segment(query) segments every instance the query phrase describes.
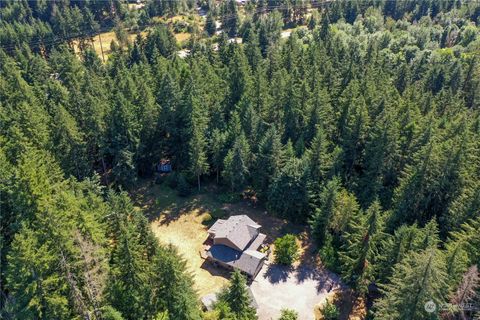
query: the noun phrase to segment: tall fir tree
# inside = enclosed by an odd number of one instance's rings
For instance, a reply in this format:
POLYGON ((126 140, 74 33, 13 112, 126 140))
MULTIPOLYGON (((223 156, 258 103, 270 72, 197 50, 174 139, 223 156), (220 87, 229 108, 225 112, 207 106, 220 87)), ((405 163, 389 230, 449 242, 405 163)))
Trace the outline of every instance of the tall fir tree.
POLYGON ((241 274, 239 270, 236 270, 232 273, 229 285, 220 295, 219 298, 220 301, 224 301, 230 308, 235 315, 236 319, 245 320, 253 320, 257 319, 256 313, 255 309, 251 306, 251 300, 246 283, 246 278, 241 274))
POLYGON ((350 220, 349 231, 345 237, 346 243, 343 249, 344 251, 340 256, 344 271, 344 277, 348 282, 352 283, 359 293, 366 293, 368 290, 368 286, 376 277, 375 271, 378 259, 381 252, 381 243, 384 236, 384 217, 379 202, 375 201, 367 210, 364 215, 358 215, 359 219, 354 219, 350 220))
POLYGON ((431 319, 433 315, 426 311, 425 304, 431 300, 438 306, 445 302, 448 287, 445 281, 446 273, 444 259, 441 252, 436 248, 430 248, 418 253, 413 252, 407 255, 402 261, 395 265, 390 282, 382 287, 383 296, 375 304, 375 316, 380 318, 399 319, 431 319))

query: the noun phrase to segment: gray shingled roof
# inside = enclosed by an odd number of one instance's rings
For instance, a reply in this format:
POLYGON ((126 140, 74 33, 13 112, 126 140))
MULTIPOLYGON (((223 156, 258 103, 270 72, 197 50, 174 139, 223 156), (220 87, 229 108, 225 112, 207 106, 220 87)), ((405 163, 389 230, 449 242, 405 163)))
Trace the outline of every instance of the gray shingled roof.
POLYGON ((257 250, 263 243, 266 238, 266 235, 262 233, 259 233, 257 237, 254 240, 248 247, 249 250, 257 250))
POLYGON ((207 253, 207 255, 214 259, 222 262, 230 266, 238 269, 250 275, 254 275, 260 265, 265 257, 265 254, 254 250, 246 250, 243 252, 238 251, 224 245, 213 245, 207 253))
POLYGON ((240 251, 244 250, 251 241, 256 235, 256 230, 261 227, 260 225, 255 222, 246 215, 237 215, 229 217, 227 220, 220 219, 216 221, 208 231, 208 232, 214 236, 214 239, 226 238, 240 251))

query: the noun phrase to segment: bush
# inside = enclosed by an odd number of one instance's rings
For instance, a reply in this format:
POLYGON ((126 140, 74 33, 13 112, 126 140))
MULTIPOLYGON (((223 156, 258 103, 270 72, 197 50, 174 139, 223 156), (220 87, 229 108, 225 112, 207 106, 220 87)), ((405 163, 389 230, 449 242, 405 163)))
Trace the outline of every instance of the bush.
POLYGON ((178 176, 175 172, 171 172, 173 173, 168 174, 165 180, 167 184, 171 189, 175 189, 177 187, 178 181, 178 176))
POLYGON ((298 257, 298 252, 299 248, 296 242, 296 238, 293 234, 288 234, 280 238, 277 238, 274 243, 275 247, 274 255, 275 257, 275 262, 281 264, 287 265, 291 265, 298 257))
POLYGON ((226 210, 225 210, 221 208, 213 208, 210 213, 213 218, 216 219, 224 218, 227 214, 226 210))
POLYGON ((229 193, 223 193, 219 195, 217 197, 220 202, 225 203, 233 203, 238 202, 241 198, 239 193, 227 192, 229 193))
POLYGON ((179 174, 178 176, 177 185, 177 192, 179 196, 184 197, 189 196, 191 192, 191 187, 190 185, 183 174, 179 174))
POLYGON ((165 178, 165 177, 161 175, 157 175, 155 178, 155 184, 160 185, 164 183, 166 179, 165 178))
POLYGON ((339 316, 340 313, 338 309, 335 304, 334 304, 327 301, 324 307, 320 310, 324 320, 337 320, 339 316))
POLYGON ((208 213, 206 213, 202 219, 202 223, 205 225, 209 225, 213 220, 212 216, 208 213))
POLYGON ((189 25, 189 23, 185 21, 181 20, 176 20, 173 25, 173 29, 175 33, 187 32, 189 25))
POLYGON ((279 319, 280 320, 297 320, 298 318, 298 314, 296 311, 289 309, 282 309, 281 311, 281 315, 279 319))

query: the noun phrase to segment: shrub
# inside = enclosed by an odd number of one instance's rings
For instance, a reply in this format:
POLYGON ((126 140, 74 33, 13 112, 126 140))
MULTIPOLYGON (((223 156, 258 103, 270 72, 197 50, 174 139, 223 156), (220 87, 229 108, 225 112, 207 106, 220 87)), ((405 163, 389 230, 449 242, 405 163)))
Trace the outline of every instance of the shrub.
POLYGON ((320 310, 324 320, 337 320, 339 316, 340 313, 338 309, 335 304, 326 301, 326 303, 322 309, 320 310))
POLYGON ((211 215, 208 213, 206 213, 202 219, 202 223, 206 225, 210 224, 211 223, 213 219, 211 215))
POLYGON ((169 174, 168 174, 165 180, 167 184, 171 189, 175 189, 177 186, 178 181, 178 177, 177 173, 173 172, 169 174))
POLYGON ((185 197, 191 194, 191 189, 190 185, 187 181, 183 174, 179 174, 178 176, 177 187, 177 192, 179 196, 184 197, 185 197))
POLYGON ((298 257, 298 252, 299 248, 296 242, 296 238, 293 234, 288 234, 280 238, 277 238, 274 243, 275 247, 275 253, 274 251, 275 258, 275 262, 281 264, 289 265, 293 263, 298 257))
POLYGON ((217 198, 220 202, 225 203, 234 203, 239 201, 240 199, 240 195, 239 193, 229 192, 227 193, 223 193, 219 195, 218 196, 217 198))
POLYGON ((297 320, 298 318, 298 314, 296 311, 289 309, 282 309, 281 311, 281 315, 279 319, 280 320, 297 320))
POLYGON ((164 176, 160 175, 157 175, 155 178, 155 184, 160 185, 166 180, 164 176))
POLYGON ((224 218, 227 214, 227 213, 224 209, 218 208, 214 208, 210 213, 212 217, 213 218, 217 219, 224 218))
POLYGON ((185 21, 181 20, 178 20, 174 22, 173 27, 175 33, 186 32, 189 26, 189 23, 185 21))

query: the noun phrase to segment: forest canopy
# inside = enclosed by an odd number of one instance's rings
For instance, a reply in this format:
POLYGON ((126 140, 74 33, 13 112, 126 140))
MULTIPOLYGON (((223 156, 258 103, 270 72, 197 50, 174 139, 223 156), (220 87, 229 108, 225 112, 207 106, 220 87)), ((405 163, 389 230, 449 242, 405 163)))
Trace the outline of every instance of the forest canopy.
MULTIPOLYGON (((479 300, 480 220, 480 4, 473 1, 335 1, 331 3, 285 0, 248 2, 241 10, 235 1, 150 1, 134 14, 120 1, 5 1, 0 4, 0 120, 1 319, 201 319, 202 315, 186 264, 173 247, 158 244, 143 213, 134 206, 127 192, 134 190, 138 179, 152 178, 161 159, 170 160, 178 186, 189 192, 208 183, 218 184, 226 194, 252 191, 270 214, 309 226, 324 265, 336 272, 359 296, 368 297, 373 285, 380 292, 369 308, 369 316, 378 319, 430 319, 424 308, 424 302, 460 304, 479 300), (177 53, 180 48, 170 24, 152 22, 156 16, 171 16, 196 9, 197 5, 207 11, 205 26, 193 25, 184 58, 177 53), (91 37, 110 28, 137 32, 136 40, 114 45, 106 63, 94 50, 91 37)), ((437 315, 445 320, 466 313, 454 308, 437 315)), ((250 311, 246 319, 255 318, 250 311)))

